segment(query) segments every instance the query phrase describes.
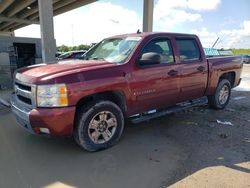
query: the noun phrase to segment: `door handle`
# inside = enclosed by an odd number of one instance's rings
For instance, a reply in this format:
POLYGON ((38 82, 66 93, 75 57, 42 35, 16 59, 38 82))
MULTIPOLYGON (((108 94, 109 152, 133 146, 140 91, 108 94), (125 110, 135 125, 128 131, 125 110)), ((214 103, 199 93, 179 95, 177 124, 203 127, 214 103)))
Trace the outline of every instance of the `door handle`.
POLYGON ((200 66, 196 69, 199 71, 204 72, 205 71, 205 67, 204 66, 200 66))
POLYGON ((178 73, 178 71, 174 70, 170 70, 168 73, 169 76, 176 76, 178 73))

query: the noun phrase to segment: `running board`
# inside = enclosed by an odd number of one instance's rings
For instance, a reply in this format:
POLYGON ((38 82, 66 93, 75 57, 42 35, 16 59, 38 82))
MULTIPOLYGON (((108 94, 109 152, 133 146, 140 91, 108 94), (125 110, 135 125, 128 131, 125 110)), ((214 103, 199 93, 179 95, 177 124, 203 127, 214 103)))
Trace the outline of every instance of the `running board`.
POLYGON ((131 122, 135 124, 139 123, 163 116, 165 116, 165 115, 177 112, 193 107, 203 105, 208 103, 207 97, 201 97, 203 98, 195 99, 190 101, 179 103, 174 106, 165 109, 159 110, 151 110, 147 112, 142 114, 138 114, 131 116, 130 117, 131 122))

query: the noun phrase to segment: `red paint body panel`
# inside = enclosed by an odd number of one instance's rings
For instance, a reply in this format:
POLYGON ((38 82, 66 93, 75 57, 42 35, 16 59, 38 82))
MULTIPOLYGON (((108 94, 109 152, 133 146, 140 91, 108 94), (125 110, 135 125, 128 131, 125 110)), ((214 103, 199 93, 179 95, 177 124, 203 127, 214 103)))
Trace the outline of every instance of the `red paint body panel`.
POLYGON ((37 108, 33 110, 30 115, 30 120, 33 127, 46 127, 50 129, 52 135, 60 136, 71 135, 73 130, 76 104, 82 99, 87 96, 107 91, 118 91, 123 94, 126 105, 126 115, 128 116, 156 108, 160 108, 173 105, 178 102, 189 100, 204 96, 213 94, 215 90, 221 75, 230 72, 235 72, 235 87, 239 81, 242 68, 242 64, 239 57, 222 57, 206 59, 202 46, 197 36, 193 35, 170 33, 142 33, 140 34, 120 35, 123 36, 141 36, 142 39, 133 51, 125 63, 121 64, 114 64, 103 61, 66 60, 55 64, 30 68, 24 68, 19 70, 16 75, 16 79, 26 83, 38 85, 47 84, 64 83, 67 85, 69 106, 64 108, 37 108), (142 49, 151 39, 166 37, 171 41, 175 62, 172 64, 162 64, 149 68, 142 68, 137 65, 138 58, 142 49), (197 41, 201 54, 200 60, 190 63, 181 63, 179 53, 176 44, 176 37, 185 37, 192 38, 197 41), (168 73, 171 69, 178 72, 177 76, 169 76, 168 73), (200 66, 205 67, 204 71, 197 71, 200 66))
POLYGON ((212 95, 215 91, 217 85, 219 81, 220 76, 226 73, 233 72, 235 73, 235 78, 234 85, 231 87, 236 87, 240 81, 242 69, 243 67, 243 63, 242 63, 240 58, 236 56, 233 56, 229 57, 225 57, 209 58, 207 59, 209 67, 209 73, 207 89, 205 93, 205 95, 212 95))
POLYGON ((74 121, 75 113, 75 107, 68 107, 66 108, 41 108, 33 109, 30 114, 30 122, 32 126, 33 129, 40 128, 48 128, 50 131, 51 135, 58 136, 69 136, 72 134, 74 121))

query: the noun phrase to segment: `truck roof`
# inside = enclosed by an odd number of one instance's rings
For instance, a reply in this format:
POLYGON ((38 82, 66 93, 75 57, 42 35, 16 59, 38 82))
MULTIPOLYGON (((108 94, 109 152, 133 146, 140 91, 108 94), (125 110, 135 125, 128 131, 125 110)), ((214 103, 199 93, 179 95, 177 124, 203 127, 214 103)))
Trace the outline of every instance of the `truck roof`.
POLYGON ((131 33, 119 35, 114 36, 110 37, 108 37, 108 38, 129 37, 136 37, 141 36, 139 37, 155 36, 165 35, 174 36, 172 35, 177 36, 182 36, 197 37, 197 36, 193 34, 179 33, 163 32, 142 32, 138 33, 131 33))

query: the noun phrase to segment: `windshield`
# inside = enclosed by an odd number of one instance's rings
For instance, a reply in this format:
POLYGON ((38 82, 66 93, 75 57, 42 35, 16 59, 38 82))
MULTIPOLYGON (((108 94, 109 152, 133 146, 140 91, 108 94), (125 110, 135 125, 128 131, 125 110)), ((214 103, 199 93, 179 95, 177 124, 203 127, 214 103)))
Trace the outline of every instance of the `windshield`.
POLYGON ((119 38, 105 39, 101 42, 88 51, 84 56, 85 61, 86 60, 104 60, 113 63, 123 63, 127 58, 138 43, 140 41, 141 37, 127 37, 123 38, 119 38))

